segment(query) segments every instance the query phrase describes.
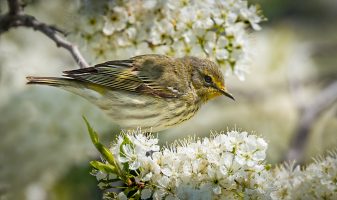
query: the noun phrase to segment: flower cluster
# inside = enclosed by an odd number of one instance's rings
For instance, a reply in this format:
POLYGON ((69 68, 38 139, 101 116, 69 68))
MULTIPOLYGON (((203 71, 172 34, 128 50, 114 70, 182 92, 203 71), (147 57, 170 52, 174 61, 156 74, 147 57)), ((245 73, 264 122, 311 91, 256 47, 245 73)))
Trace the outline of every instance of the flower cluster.
POLYGON ((267 143, 262 139, 244 132, 231 131, 231 132, 214 135, 209 138, 200 139, 192 138, 175 142, 173 145, 161 148, 158 145, 158 139, 150 135, 144 135, 139 131, 132 133, 124 133, 119 136, 116 141, 109 150, 110 156, 102 156, 108 158, 102 162, 91 162, 95 169, 93 173, 98 178, 100 189, 110 189, 114 187, 116 180, 121 181, 125 187, 119 194, 106 192, 106 197, 125 199, 129 198, 142 199, 239 199, 244 196, 252 198, 264 198, 270 190, 267 180, 268 172, 269 167, 264 162, 267 143))
POLYGON ((284 165, 274 168, 264 162, 266 155, 267 144, 263 139, 245 132, 232 131, 213 135, 209 138, 191 138, 177 141, 170 146, 160 147, 157 138, 150 134, 145 134, 138 130, 134 132, 123 133, 117 137, 109 150, 99 142, 97 135, 88 123, 87 126, 93 142, 102 155, 102 162, 96 161, 90 162, 94 169, 92 173, 99 182, 98 186, 105 191, 105 199, 157 199, 173 200, 196 199, 281 199, 337 199, 337 153, 332 153, 324 159, 320 160, 301 169, 300 166, 284 165))
MULTIPOLYGON (((82 41, 85 41, 85 46, 89 55, 93 55, 97 59, 125 58, 140 54, 155 53, 179 57, 190 55, 201 57, 206 57, 216 62, 227 69, 232 69, 239 78, 243 79, 247 63, 249 57, 248 53, 249 41, 247 27, 250 27, 255 30, 260 30, 259 23, 264 19, 260 16, 259 11, 254 5, 248 5, 247 0, 228 0, 224 1, 206 0, 161 0, 135 1, 117 0, 115 1, 107 1, 94 12, 84 12, 89 14, 84 14, 79 21, 76 31, 78 32, 82 41)), ((84 5, 91 1, 83 1, 84 5)))
POLYGON ((275 169, 273 173, 274 177, 273 181, 274 187, 278 189, 270 193, 273 200, 274 199, 317 199, 337 199, 337 153, 331 153, 327 157, 309 165, 304 169, 301 170, 299 166, 295 167, 292 165, 284 165, 280 167, 275 169))

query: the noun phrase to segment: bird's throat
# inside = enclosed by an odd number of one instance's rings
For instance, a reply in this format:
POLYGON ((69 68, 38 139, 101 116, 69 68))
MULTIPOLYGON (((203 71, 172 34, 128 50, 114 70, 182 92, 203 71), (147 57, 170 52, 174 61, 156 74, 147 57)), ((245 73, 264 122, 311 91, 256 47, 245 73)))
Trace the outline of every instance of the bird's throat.
POLYGON ((208 92, 201 95, 200 95, 203 102, 206 103, 206 102, 215 98, 219 96, 223 96, 222 95, 220 92, 216 91, 208 91, 208 92))

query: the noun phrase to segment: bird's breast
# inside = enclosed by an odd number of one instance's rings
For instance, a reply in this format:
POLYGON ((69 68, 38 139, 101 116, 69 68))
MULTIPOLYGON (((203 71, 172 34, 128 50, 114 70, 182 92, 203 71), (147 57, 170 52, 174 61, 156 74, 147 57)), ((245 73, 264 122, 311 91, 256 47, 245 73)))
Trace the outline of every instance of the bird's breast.
POLYGON ((160 131, 179 124, 193 117, 200 107, 199 103, 192 102, 188 99, 184 98, 171 98, 167 99, 154 97, 119 91, 112 91, 97 100, 96 104, 115 122, 125 129, 135 129, 140 127, 144 130, 160 131))

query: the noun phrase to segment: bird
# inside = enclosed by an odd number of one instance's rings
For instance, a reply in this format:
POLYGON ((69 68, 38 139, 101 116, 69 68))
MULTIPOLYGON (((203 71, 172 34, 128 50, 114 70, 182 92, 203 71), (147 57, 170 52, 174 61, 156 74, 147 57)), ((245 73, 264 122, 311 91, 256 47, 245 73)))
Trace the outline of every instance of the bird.
POLYGON ((90 67, 66 71, 64 71, 63 77, 45 77, 27 76, 28 84, 37 84, 58 87, 83 97, 100 108, 104 112, 117 124, 124 130, 133 130, 139 128, 147 132, 158 132, 180 124, 188 120, 195 115, 202 105, 210 100, 223 95, 235 100, 233 96, 227 90, 222 72, 217 64, 207 59, 190 56, 175 58, 164 55, 154 54, 146 54, 137 56, 122 60, 114 60, 94 65, 90 67))

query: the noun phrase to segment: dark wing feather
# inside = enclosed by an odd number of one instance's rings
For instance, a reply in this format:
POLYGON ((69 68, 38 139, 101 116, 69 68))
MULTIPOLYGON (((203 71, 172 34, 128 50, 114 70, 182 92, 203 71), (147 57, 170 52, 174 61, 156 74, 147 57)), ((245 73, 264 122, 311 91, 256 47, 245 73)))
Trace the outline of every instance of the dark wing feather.
POLYGON ((177 97, 177 94, 163 86, 157 85, 155 81, 143 75, 141 77, 137 75, 138 73, 137 68, 134 64, 134 60, 132 58, 128 60, 121 60, 109 61, 104 63, 98 64, 92 67, 68 71, 64 71, 64 76, 77 80, 85 82, 92 83, 102 86, 125 91, 143 93, 154 95, 160 97, 170 98, 177 97))
POLYGON ((122 60, 124 61, 111 61, 104 63, 99 64, 92 67, 75 70, 67 71, 64 72, 66 77, 69 77, 78 80, 82 81, 96 84, 107 87, 129 91, 135 91, 137 87, 138 87, 142 84, 142 80, 138 78, 138 77, 131 73, 132 69, 132 62, 122 60))

